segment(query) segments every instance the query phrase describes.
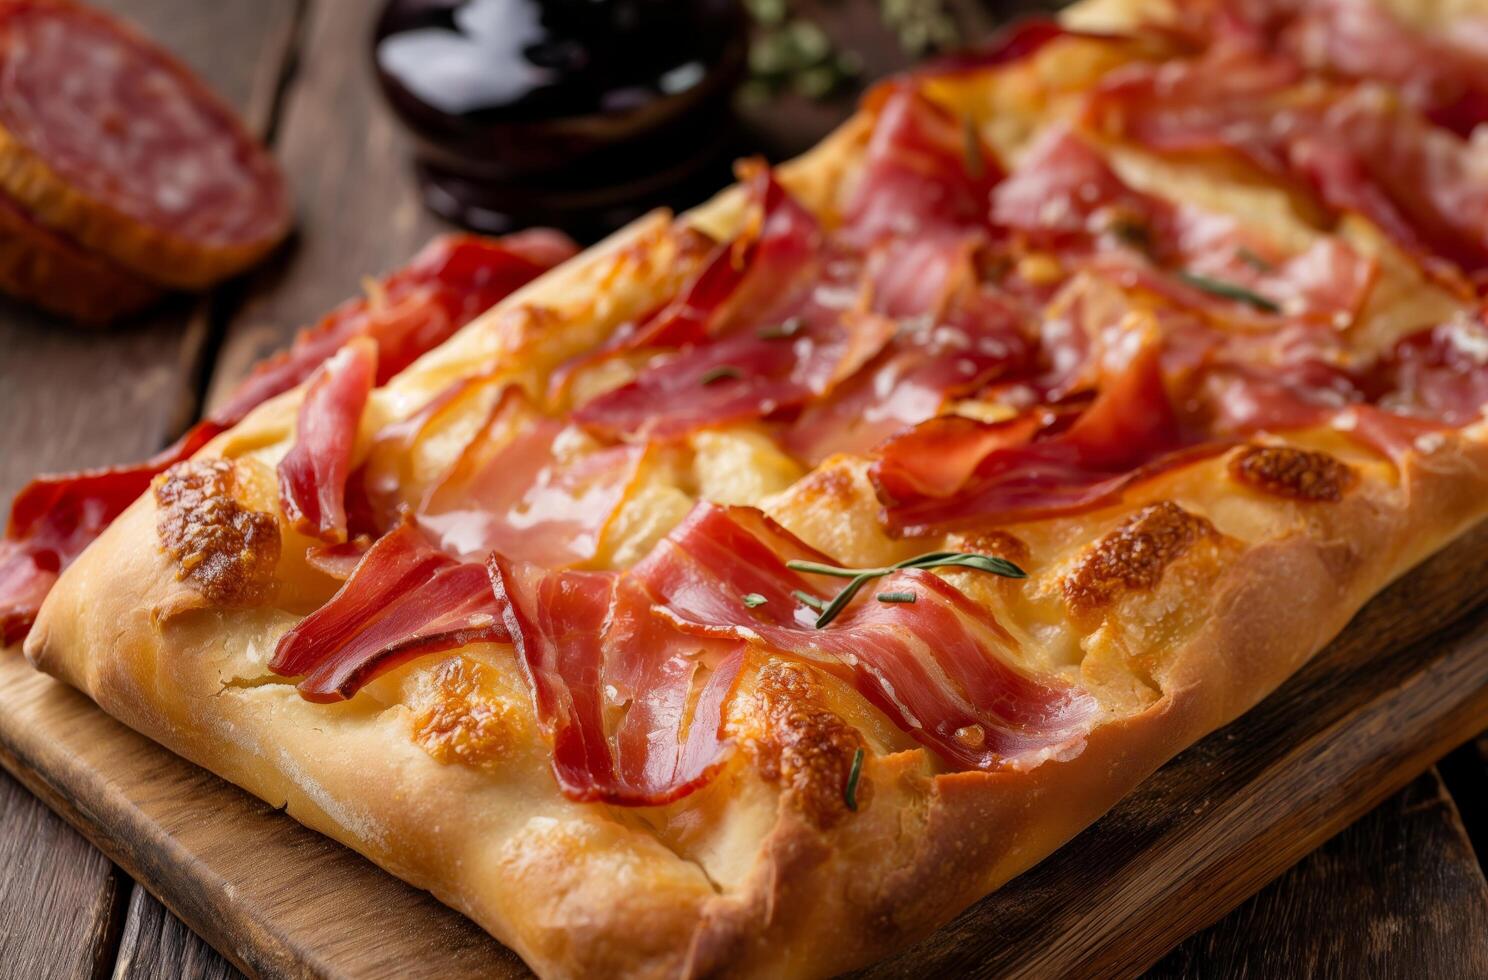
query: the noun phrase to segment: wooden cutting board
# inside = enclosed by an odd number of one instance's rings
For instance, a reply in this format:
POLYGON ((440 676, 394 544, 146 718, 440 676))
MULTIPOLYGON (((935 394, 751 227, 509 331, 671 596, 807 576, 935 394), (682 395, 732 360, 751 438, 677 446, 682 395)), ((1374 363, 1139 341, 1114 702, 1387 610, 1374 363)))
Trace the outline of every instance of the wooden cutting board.
MULTIPOLYGON (((1488 726, 1488 530, 1484 525, 1401 580, 1365 608, 1343 634, 1290 682, 1240 720, 1183 753, 1064 849, 904 954, 863 973, 868 977, 1129 975, 1144 969, 1185 936, 1209 924, 1421 772, 1446 750, 1488 726)), ((523 963, 466 919, 273 809, 120 725, 80 694, 34 672, 15 655, 0 655, 0 763, 248 974, 277 977, 513 977, 527 975, 523 963)))

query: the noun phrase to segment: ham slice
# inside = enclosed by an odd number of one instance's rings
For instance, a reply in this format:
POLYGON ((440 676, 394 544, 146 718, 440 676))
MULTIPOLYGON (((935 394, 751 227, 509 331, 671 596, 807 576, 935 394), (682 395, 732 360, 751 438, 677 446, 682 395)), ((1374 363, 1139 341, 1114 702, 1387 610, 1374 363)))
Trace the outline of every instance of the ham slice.
POLYGON ((994 425, 954 416, 932 420, 883 446, 870 474, 885 505, 884 519, 891 534, 917 536, 964 527, 1004 523, 1075 512, 1108 502, 1137 479, 1220 450, 1224 443, 1203 441, 1186 432, 1164 386, 1159 345, 1148 341, 1103 381, 1093 402, 1070 422, 1065 414, 1046 427, 1038 413, 994 425))
POLYGON ((1274 174, 1311 189, 1321 203, 1335 211, 1361 213, 1437 276, 1450 283, 1457 269, 1473 278, 1488 274, 1488 183, 1481 177, 1482 166, 1471 146, 1453 133, 1436 126, 1377 87, 1333 88, 1295 86, 1297 69, 1285 59, 1219 48, 1202 59, 1118 71, 1091 98, 1089 113, 1097 125, 1164 152, 1233 150, 1274 174))
POLYGON ((349 698, 377 675, 418 657, 478 642, 509 642, 509 637, 484 567, 477 563, 462 563, 437 550, 417 528, 406 521, 377 541, 360 560, 343 586, 325 605, 302 620, 279 640, 269 668, 281 676, 300 677, 297 687, 304 698, 324 703, 349 698))
POLYGON ((367 338, 355 338, 337 352, 312 377, 299 410, 295 441, 278 466, 280 501, 286 519, 300 531, 333 543, 347 540, 346 488, 361 418, 375 379, 378 347, 367 338))
POLYGON ((633 443, 568 454, 559 445, 566 423, 538 414, 519 387, 503 390, 484 427, 466 447, 449 473, 433 486, 417 508, 417 521, 449 553, 480 561, 493 549, 511 558, 552 569, 586 563, 595 557, 604 528, 633 486, 648 449, 633 443))
POLYGON ((820 556, 756 510, 702 504, 631 572, 677 628, 703 637, 742 639, 809 662, 846 680, 905 731, 957 769, 993 769, 1026 765, 1079 745, 1097 710, 1094 700, 1053 678, 1033 676, 1009 663, 1006 653, 1013 641, 986 611, 929 571, 903 571, 882 580, 882 590, 914 592, 915 603, 882 603, 867 590, 825 629, 814 628, 815 613, 791 595, 798 589, 823 600, 840 580, 811 580, 785 566, 789 559, 823 560, 820 556), (765 601, 746 604, 743 597, 752 593, 765 601))
POLYGON ((493 553, 489 561, 490 580, 532 690, 539 720, 553 743, 553 771, 563 794, 574 800, 653 806, 674 801, 702 785, 724 760, 729 744, 722 731, 724 709, 742 664, 743 643, 700 639, 673 629, 653 614, 648 597, 627 578, 613 572, 549 571, 493 553), (618 723, 607 725, 606 715, 621 712, 618 723))

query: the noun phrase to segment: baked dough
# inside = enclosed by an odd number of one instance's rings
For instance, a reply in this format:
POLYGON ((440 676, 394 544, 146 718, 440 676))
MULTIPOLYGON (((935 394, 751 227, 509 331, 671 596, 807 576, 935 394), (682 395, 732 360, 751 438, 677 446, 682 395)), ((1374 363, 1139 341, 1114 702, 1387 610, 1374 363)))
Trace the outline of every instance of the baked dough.
MULTIPOLYGON (((633 807, 570 800, 554 782, 548 745, 511 646, 486 642, 420 658, 378 677, 345 702, 314 704, 267 667, 279 638, 338 586, 304 560, 314 541, 281 520, 278 554, 185 575, 180 555, 214 545, 160 537, 165 500, 146 493, 60 577, 25 646, 35 665, 77 687, 125 723, 359 852, 473 918, 544 976, 827 975, 872 962, 922 937, 1071 838, 1178 751, 1247 710, 1330 640, 1371 595, 1488 514, 1488 429, 1478 422, 1425 438, 1393 458, 1362 448, 1328 425, 1267 437, 1274 459, 1242 445, 1134 483, 1118 500, 1080 513, 1000 526, 1021 543, 1021 584, 961 572, 952 579, 1014 635, 1019 667, 1060 677, 1096 698, 1100 715, 1076 749, 1021 767, 955 772, 841 680, 778 657, 750 656, 728 709, 727 728, 739 747, 701 789, 667 805, 633 807), (854 813, 842 809, 841 764, 859 740, 865 748, 854 813), (1327 459, 1335 470, 1290 466, 1300 459, 1327 459), (267 576, 277 598, 258 601, 267 576)), ((682 227, 731 240, 749 216, 745 192, 735 187, 678 221, 652 214, 515 294, 370 396, 356 452, 459 379, 490 373, 545 393, 555 371, 672 295, 697 263, 682 227)), ((629 565, 701 499, 757 506, 809 544, 847 565, 878 565, 966 539, 895 540, 883 530, 865 455, 835 455, 808 471, 751 424, 690 435, 672 466, 632 494, 599 543, 594 565, 629 565)), ((1020 63, 924 82, 928 97, 970 119, 998 154, 1015 161, 1081 89, 1140 52, 1108 41, 1066 36, 1020 63)), ((1305 242, 1324 234, 1284 190, 1198 162, 1163 160, 1127 145, 1108 148, 1127 181, 1230 213, 1272 241, 1305 242)), ((198 455, 241 514, 278 514, 274 468, 292 445, 303 388, 268 402, 198 455)), ((1373 349, 1459 304, 1381 244, 1381 276, 1350 338, 1373 349)), ((777 177, 800 202, 830 222, 857 179, 874 118, 871 106, 777 177)), ((1105 29, 1130 26, 1140 12, 1130 3, 1090 2, 1070 16, 1105 29)), ((450 465, 450 450, 434 447, 408 463, 416 483, 450 465)), ((1462 13, 1423 2, 1401 7, 1418 24, 1462 13)))

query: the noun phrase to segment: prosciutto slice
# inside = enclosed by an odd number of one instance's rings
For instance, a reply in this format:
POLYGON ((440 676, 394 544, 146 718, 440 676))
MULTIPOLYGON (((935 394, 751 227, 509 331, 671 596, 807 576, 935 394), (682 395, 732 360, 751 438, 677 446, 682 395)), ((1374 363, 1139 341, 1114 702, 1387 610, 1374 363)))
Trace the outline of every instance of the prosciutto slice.
POLYGON ((495 239, 471 235, 445 235, 432 240, 408 265, 375 284, 369 296, 346 301, 312 327, 300 332, 291 347, 260 362, 212 417, 228 427, 240 420, 255 406, 302 383, 336 351, 354 337, 366 336, 375 342, 379 352, 377 382, 379 386, 510 293, 576 253, 578 247, 564 234, 544 228, 495 239))
POLYGON ((726 317, 709 317, 706 333, 691 299, 686 300, 688 328, 671 318, 664 330, 644 328, 635 343, 645 346, 660 337, 683 344, 682 349, 654 360, 634 381, 591 400, 573 413, 573 420, 603 437, 675 438, 700 427, 746 421, 794 410, 810 399, 824 395, 882 349, 897 328, 893 320, 862 308, 858 300, 858 263, 846 255, 831 263, 820 251, 817 221, 771 179, 763 186, 763 230, 758 245, 743 250, 750 265, 737 276, 734 292, 758 299, 740 303, 738 295, 718 300, 718 309, 733 311, 726 317))
POLYGON ((1189 308, 1208 311, 1227 321, 1243 320, 1266 326, 1267 317, 1246 304, 1193 287, 1183 276, 1195 276, 1246 290, 1270 304, 1271 314, 1313 320, 1331 326, 1349 323, 1365 300, 1377 274, 1377 264, 1332 236, 1321 238, 1301 254, 1284 255, 1232 217, 1174 203, 1134 189, 1121 180, 1095 148, 1066 128, 1055 128, 1034 145, 993 195, 993 220, 1019 234, 1032 247, 1051 251, 1128 285, 1141 285, 1189 308))
POLYGON ((954 416, 934 419, 884 445, 870 473, 885 507, 884 520, 892 534, 916 536, 962 527, 1011 522, 1084 510, 1113 499, 1124 487, 1145 476, 1219 450, 1224 443, 1205 443, 1186 433, 1164 387, 1159 345, 1147 342, 1102 383, 1093 402, 1066 425, 1068 416, 1056 416, 1051 425, 1035 413, 994 425, 954 416))
POLYGON ((1381 89, 1367 85, 1346 89, 1296 88, 1297 70, 1286 60, 1218 49, 1206 58, 1118 72, 1091 99, 1090 112, 1097 124, 1164 152, 1232 150, 1272 173, 1307 186, 1329 209, 1362 214, 1436 275, 1450 279, 1454 266, 1472 278, 1488 273, 1488 182, 1482 178, 1482 164, 1468 143, 1397 102, 1381 89))
POLYGON ((1488 115, 1488 20, 1458 17, 1450 35, 1418 30, 1404 23, 1382 3, 1371 0, 1203 0, 1182 5, 1179 29, 1195 44, 1241 44, 1273 50, 1313 72, 1350 81, 1378 81, 1394 87, 1408 103, 1438 124, 1465 136, 1488 115))
POLYGON ((413 525, 405 522, 378 540, 359 561, 349 579, 325 605, 301 621, 279 640, 269 668, 281 676, 300 677, 297 687, 303 698, 324 703, 349 698, 377 675, 418 657, 478 642, 507 642, 510 638, 484 567, 478 563, 462 563, 440 551, 413 525))
POLYGON ((563 793, 571 799, 626 805, 662 805, 682 797, 704 783, 726 757, 729 744, 722 731, 723 714, 743 660, 742 642, 716 641, 679 632, 654 615, 649 598, 627 578, 613 572, 549 571, 493 553, 489 561, 490 580, 532 690, 539 720, 553 743, 553 771, 563 793), (619 721, 609 726, 606 715, 621 713, 619 721))
POLYGON ((823 559, 756 510, 702 504, 631 572, 679 629, 705 637, 744 639, 808 661, 848 682, 911 736, 960 770, 1016 767, 1078 745, 1097 711, 1094 700, 1052 678, 1031 676, 1007 662, 1002 652, 1014 642, 989 614, 939 577, 923 571, 903 571, 882 580, 881 589, 914 592, 915 603, 878 603, 867 590, 824 630, 813 627, 816 614, 791 595, 796 589, 825 600, 833 587, 790 570, 784 563, 791 558, 823 559), (746 606, 743 596, 753 593, 766 601, 746 606))
POLYGON ((511 558, 553 569, 581 564, 594 558, 605 526, 634 483, 647 450, 643 444, 629 444, 569 453, 559 446, 566 423, 538 413, 518 387, 504 390, 483 429, 466 447, 450 472, 432 489, 417 508, 417 522, 449 552, 479 561, 494 549, 511 558))
POLYGON ((361 418, 375 378, 378 348, 367 338, 356 338, 332 356, 312 378, 299 409, 295 441, 278 466, 281 509, 290 523, 300 531, 333 543, 347 540, 346 487, 361 418))

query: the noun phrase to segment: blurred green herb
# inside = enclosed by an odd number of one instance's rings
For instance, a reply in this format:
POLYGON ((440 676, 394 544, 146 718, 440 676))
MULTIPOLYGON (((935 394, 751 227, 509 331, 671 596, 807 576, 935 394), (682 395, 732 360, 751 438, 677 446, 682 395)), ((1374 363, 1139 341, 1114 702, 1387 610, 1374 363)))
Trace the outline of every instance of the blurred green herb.
POLYGON ((785 0, 745 0, 745 6, 756 25, 748 56, 750 78, 741 93, 747 102, 765 102, 787 89, 816 100, 828 98, 857 77, 861 69, 860 59, 851 52, 839 51, 822 28, 810 19, 793 16, 785 0))
POLYGON ((880 0, 880 12, 885 25, 895 33, 902 48, 912 55, 919 56, 935 50, 953 46, 959 41, 959 31, 942 0, 880 0))

